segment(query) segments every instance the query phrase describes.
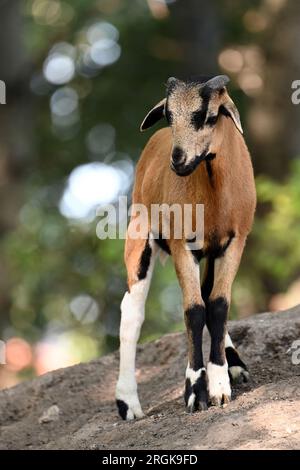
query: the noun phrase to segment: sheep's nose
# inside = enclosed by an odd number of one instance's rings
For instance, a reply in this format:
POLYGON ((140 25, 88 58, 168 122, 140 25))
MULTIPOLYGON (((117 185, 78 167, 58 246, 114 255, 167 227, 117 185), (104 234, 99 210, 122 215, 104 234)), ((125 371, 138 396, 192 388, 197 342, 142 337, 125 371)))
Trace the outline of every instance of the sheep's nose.
POLYGON ((183 158, 184 154, 183 150, 179 147, 175 147, 173 150, 172 155, 172 161, 174 165, 178 164, 183 158))

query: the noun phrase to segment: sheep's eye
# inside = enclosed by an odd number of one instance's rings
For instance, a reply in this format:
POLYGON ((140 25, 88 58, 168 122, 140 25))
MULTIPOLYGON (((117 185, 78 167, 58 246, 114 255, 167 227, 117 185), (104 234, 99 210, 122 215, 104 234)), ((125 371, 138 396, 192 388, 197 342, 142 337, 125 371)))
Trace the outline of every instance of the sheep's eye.
POLYGON ((211 127, 212 127, 217 123, 218 115, 211 115, 207 118, 206 123, 206 125, 210 126, 211 127))
POLYGON ((194 127, 197 131, 204 126, 206 115, 206 109, 201 109, 192 113, 191 122, 194 127))

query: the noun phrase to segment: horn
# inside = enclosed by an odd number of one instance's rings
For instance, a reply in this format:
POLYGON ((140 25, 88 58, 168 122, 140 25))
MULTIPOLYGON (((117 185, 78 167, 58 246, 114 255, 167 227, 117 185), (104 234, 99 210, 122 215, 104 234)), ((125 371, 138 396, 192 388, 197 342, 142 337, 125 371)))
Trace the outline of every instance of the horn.
POLYGON ((217 76, 212 78, 205 83, 205 87, 207 87, 213 90, 217 90, 222 88, 227 85, 227 84, 230 80, 228 76, 226 75, 219 75, 217 76))
POLYGON ((168 86, 175 83, 176 81, 177 83, 177 79, 174 77, 169 77, 167 81, 167 84, 168 86))
POLYGON ((168 77, 167 84, 167 91, 170 92, 175 88, 176 84, 179 81, 174 77, 170 77, 169 79, 168 77))

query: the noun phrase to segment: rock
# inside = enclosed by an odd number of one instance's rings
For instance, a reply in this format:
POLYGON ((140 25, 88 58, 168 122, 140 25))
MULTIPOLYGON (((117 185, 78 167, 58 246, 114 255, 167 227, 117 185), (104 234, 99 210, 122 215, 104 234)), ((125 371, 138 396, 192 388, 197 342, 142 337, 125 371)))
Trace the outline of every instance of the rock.
POLYGON ((41 424, 59 420, 60 409, 57 405, 53 405, 46 410, 38 420, 38 422, 41 424))

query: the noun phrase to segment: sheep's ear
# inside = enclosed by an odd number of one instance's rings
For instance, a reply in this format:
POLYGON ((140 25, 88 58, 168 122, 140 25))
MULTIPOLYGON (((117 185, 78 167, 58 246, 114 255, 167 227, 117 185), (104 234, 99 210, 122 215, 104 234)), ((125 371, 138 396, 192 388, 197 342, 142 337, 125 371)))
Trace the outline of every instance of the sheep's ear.
POLYGON ((234 103, 229 96, 228 96, 226 100, 223 104, 220 109, 221 113, 227 116, 231 117, 236 127, 242 135, 243 131, 242 127, 239 113, 234 103))
POLYGON ((151 109, 144 119, 140 127, 140 130, 143 131, 147 129, 152 126, 158 121, 165 115, 165 110, 166 98, 164 98, 151 109))

